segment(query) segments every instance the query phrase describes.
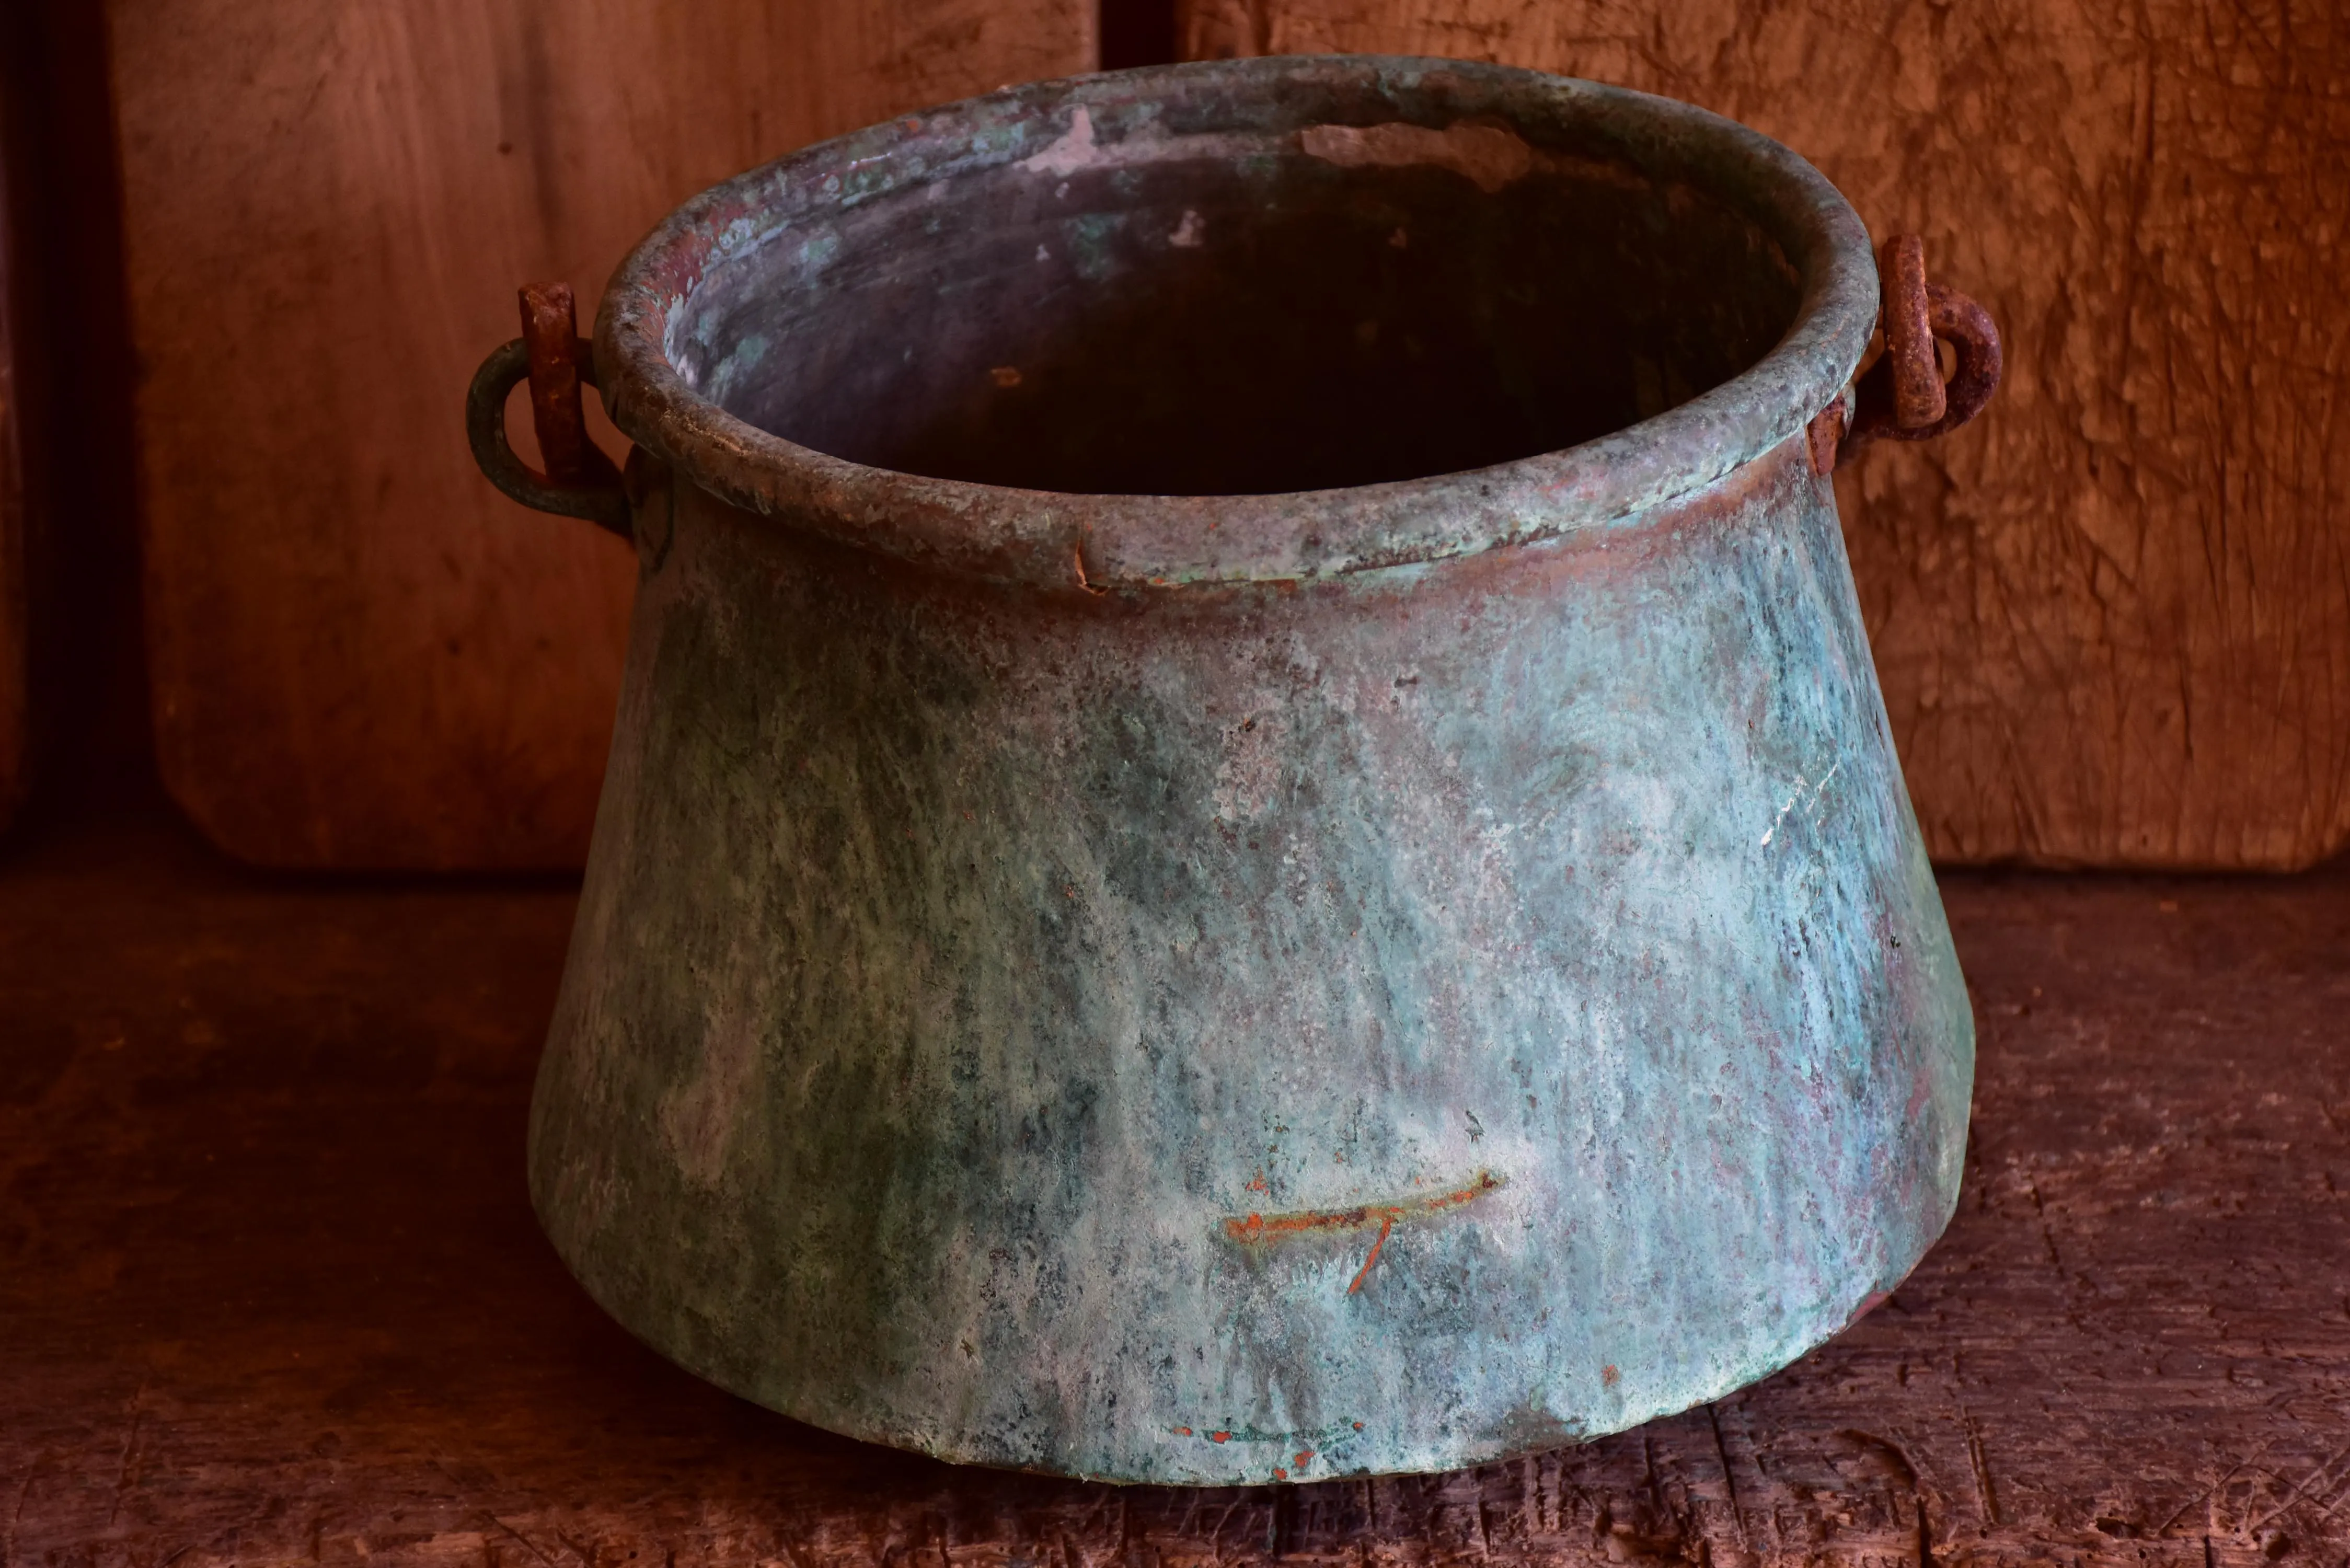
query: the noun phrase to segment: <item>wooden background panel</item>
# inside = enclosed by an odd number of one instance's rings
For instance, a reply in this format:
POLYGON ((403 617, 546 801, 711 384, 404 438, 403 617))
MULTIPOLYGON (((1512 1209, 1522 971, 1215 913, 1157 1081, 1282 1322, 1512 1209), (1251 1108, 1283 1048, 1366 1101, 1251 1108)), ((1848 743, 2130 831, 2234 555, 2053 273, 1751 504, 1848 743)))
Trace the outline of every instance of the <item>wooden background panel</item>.
POLYGON ((15 320, 19 293, 15 267, 7 161, 0 158, 0 828, 13 820, 27 791, 29 714, 27 670, 26 503, 20 355, 15 320))
POLYGON ((824 135, 1009 82, 1089 68, 1094 54, 1091 0, 714 0, 687 8, 593 0, 110 0, 134 330, 144 369, 139 404, 150 659, 160 763, 172 794, 224 848, 262 864, 411 867, 574 866, 582 858, 608 742, 634 566, 626 546, 584 524, 527 512, 499 497, 474 471, 462 435, 463 390, 483 355, 518 332, 513 290, 525 279, 567 278, 588 303, 631 244, 677 202, 716 180, 824 135))
POLYGON ((2337 262, 2350 197, 2350 18, 2327 0, 2002 0, 1952 7, 1877 0, 1179 0, 1189 57, 1350 50, 1486 58, 1610 81, 1695 101, 1753 125, 1807 155, 1848 194, 1875 234, 1922 233, 1934 273, 1984 300, 2008 337, 2008 384, 1977 426, 1933 446, 1875 450, 1839 483, 1852 555, 1898 742, 1930 846, 1942 860, 2278 867, 2308 863, 2350 840, 2350 441, 2343 389, 2350 317, 2337 262))
POLYGON ((22 297, 16 273, 10 158, 0 158, 0 828, 12 823, 29 786, 30 687, 25 664, 29 644, 26 622, 26 487, 24 480, 24 381, 16 319, 22 297))

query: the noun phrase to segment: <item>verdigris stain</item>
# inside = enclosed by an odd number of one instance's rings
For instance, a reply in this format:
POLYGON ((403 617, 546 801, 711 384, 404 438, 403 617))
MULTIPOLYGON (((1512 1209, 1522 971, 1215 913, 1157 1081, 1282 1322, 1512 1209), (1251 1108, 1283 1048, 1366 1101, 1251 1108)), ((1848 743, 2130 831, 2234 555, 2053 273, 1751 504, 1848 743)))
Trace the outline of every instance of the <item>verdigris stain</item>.
POLYGON ((1845 394, 1877 309, 1868 238, 1836 192, 1784 148, 1687 106, 1494 67, 1339 57, 1181 67, 1024 88, 857 133, 710 192, 672 216, 620 270, 598 320, 595 369, 616 422, 639 442, 629 483, 643 570, 616 740, 571 955, 532 1111, 531 1189, 550 1237, 595 1298, 666 1355, 747 1397, 837 1431, 963 1460, 1129 1480, 1222 1484, 1451 1468, 1608 1432, 1722 1395, 1802 1355, 1894 1286, 1943 1228, 1957 1195, 1973 1059, 1968 1001, 1901 780, 1809 421, 1845 394), (743 218, 821 240, 719 252, 743 218))

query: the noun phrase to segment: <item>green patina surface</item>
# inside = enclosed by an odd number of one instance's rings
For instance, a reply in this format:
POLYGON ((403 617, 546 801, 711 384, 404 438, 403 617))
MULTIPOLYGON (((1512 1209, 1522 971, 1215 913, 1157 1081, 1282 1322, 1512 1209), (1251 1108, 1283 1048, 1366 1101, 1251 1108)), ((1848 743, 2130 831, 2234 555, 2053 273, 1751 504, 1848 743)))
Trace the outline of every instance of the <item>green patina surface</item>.
POLYGON ((1972 1059, 1969 1007, 1887 734, 1827 488, 1791 449, 1692 505, 1596 535, 1294 592, 1252 587, 1145 602, 972 602, 915 573, 755 525, 686 491, 660 571, 648 576, 586 902, 536 1104, 531 1163, 541 1214, 588 1288, 635 1331, 700 1374, 820 1426, 959 1459, 1130 1479, 1201 1482, 1447 1467, 1607 1431, 1721 1394, 1792 1360, 1907 1272, 1946 1221, 1958 1188, 1972 1059), (1367 1219, 1236 1237, 1250 1218, 1345 1211, 1392 1207, 1385 1230, 1367 1219))
MULTIPOLYGON (((1210 1483, 1442 1469, 1594 1436, 1711 1398, 1786 1365, 1898 1282, 1941 1231, 1957 1196, 1972 1066, 1970 1012, 1887 729, 1827 483, 1809 464, 1801 428, 1850 376, 1873 311, 1866 236, 1831 191, 1783 151, 1690 109, 1482 67, 1267 61, 1022 89, 902 132, 935 172, 977 124, 1014 217, 1099 244, 1033 285, 1027 233, 1004 230, 998 296, 1045 319, 1081 286, 1156 276, 1137 236, 1232 233, 1234 219, 1178 192, 1147 224, 1083 226, 1051 202, 1121 200, 1120 171, 1002 171, 1067 145, 1074 95, 1115 126, 1337 113, 1448 115, 1520 101, 1679 159, 1697 144, 1775 213, 1749 313, 1804 307, 1776 349, 1730 381, 1574 450, 1427 481, 1301 495, 1081 496, 894 474, 811 452, 696 399, 677 363, 797 417, 767 376, 812 338, 721 333, 691 304, 702 287, 746 321, 785 321, 749 282, 682 286, 709 270, 822 259, 826 287, 888 305, 842 338, 888 345, 904 252, 740 211, 889 149, 877 130, 736 182, 666 225, 615 282, 598 343, 617 420, 661 458, 635 514, 643 575, 614 751, 567 975, 535 1101, 529 1164, 537 1208, 563 1257, 617 1318, 689 1369, 806 1421, 951 1459, 1126 1480, 1210 1483)), ((1458 212, 1459 174, 1407 170, 1378 198, 1458 212)), ((886 171, 859 176, 876 224, 894 200, 886 171)), ((1315 164, 1283 190, 1336 190, 1315 164)), ((980 326, 969 367, 1001 364, 980 326)))

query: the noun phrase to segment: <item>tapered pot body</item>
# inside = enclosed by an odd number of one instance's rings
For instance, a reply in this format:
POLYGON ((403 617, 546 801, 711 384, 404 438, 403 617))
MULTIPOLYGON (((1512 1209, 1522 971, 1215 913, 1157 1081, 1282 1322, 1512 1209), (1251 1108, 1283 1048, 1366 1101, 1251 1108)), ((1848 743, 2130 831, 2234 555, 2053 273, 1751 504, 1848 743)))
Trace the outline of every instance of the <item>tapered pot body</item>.
MULTIPOLYGON (((619 421, 641 441, 634 523, 642 574, 619 722, 570 960, 533 1108, 530 1179, 548 1234, 590 1293, 634 1332, 688 1368, 763 1404, 839 1432, 963 1460, 1124 1480, 1218 1484, 1442 1469, 1595 1436, 1722 1395, 1800 1356, 1899 1281, 1947 1221, 1959 1183, 1973 1050, 1967 1000, 1887 728, 1826 480, 1813 471, 1802 427, 1844 387, 1868 326, 1835 226, 1775 230, 1794 303, 1760 364, 1603 439, 1482 470, 1303 493, 1105 497, 899 474, 816 453, 695 400, 741 351, 692 307, 726 257, 818 241, 833 209, 772 207, 754 245, 738 188, 656 234, 607 301, 598 362, 619 421)), ((1253 103, 1277 152, 1317 125, 1503 123, 1544 153, 1544 105, 1646 114, 1632 95, 1431 62, 1258 63, 1054 86, 957 111, 956 146, 1013 120, 1034 128, 990 168, 1042 157, 1087 109, 1087 156, 1141 135, 1238 135, 1198 94, 1253 103)), ((839 168, 895 154, 936 124, 824 152, 839 168)), ((1118 165, 1045 161, 1034 197, 1052 224, 1050 186, 1118 165)))

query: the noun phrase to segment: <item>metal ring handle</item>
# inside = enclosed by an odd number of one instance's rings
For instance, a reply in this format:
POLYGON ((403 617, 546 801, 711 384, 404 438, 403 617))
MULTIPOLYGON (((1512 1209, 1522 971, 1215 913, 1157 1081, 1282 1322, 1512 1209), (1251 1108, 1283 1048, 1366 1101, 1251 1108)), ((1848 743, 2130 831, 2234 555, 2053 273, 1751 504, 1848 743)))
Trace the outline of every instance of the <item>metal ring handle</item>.
MULTIPOLYGON (((527 380, 548 381, 545 352, 535 368, 531 338, 517 338, 494 350, 475 372, 467 394, 466 417, 468 442, 478 466, 494 485, 509 497, 536 510, 585 519, 625 538, 632 538, 630 510, 618 470, 581 431, 571 449, 578 477, 561 480, 528 468, 512 449, 505 432, 505 405, 513 389, 527 380)), ((574 336, 567 372, 590 386, 598 384, 590 345, 574 336)), ((546 397, 536 396, 535 410, 544 431, 546 397)))
POLYGON ((1857 382, 1857 412, 1838 452, 1840 460, 1868 440, 1878 437, 1911 441, 1933 439, 1958 430, 1981 410, 1997 389, 2003 370, 2002 347, 1998 330, 1986 310, 1970 296, 1929 281, 1925 286, 1928 319, 1933 338, 1950 344, 1956 366, 1945 388, 1945 409, 1940 417, 1929 423, 1907 427, 1901 423, 1895 358, 1889 351, 1857 382))
POLYGON ((1852 388, 1850 400, 1840 398, 1814 419, 1807 432, 1813 468, 1825 476, 1877 437, 1910 441, 1934 439, 1955 431, 1976 416, 1993 395, 2002 376, 2003 354, 1999 330, 1987 311, 1974 299, 1925 277, 1922 243, 1914 235, 1889 239, 1879 257, 1886 350, 1852 388), (1941 380, 1935 342, 1950 344, 1955 368, 1947 384, 1941 380))
POLYGON ((1930 291, 1926 273, 1922 239, 1916 235, 1896 235, 1882 249, 1879 265, 1884 363, 1889 367, 1893 412, 1901 430, 1918 430, 1932 425, 1946 416, 1947 400, 1932 332, 1930 291))

